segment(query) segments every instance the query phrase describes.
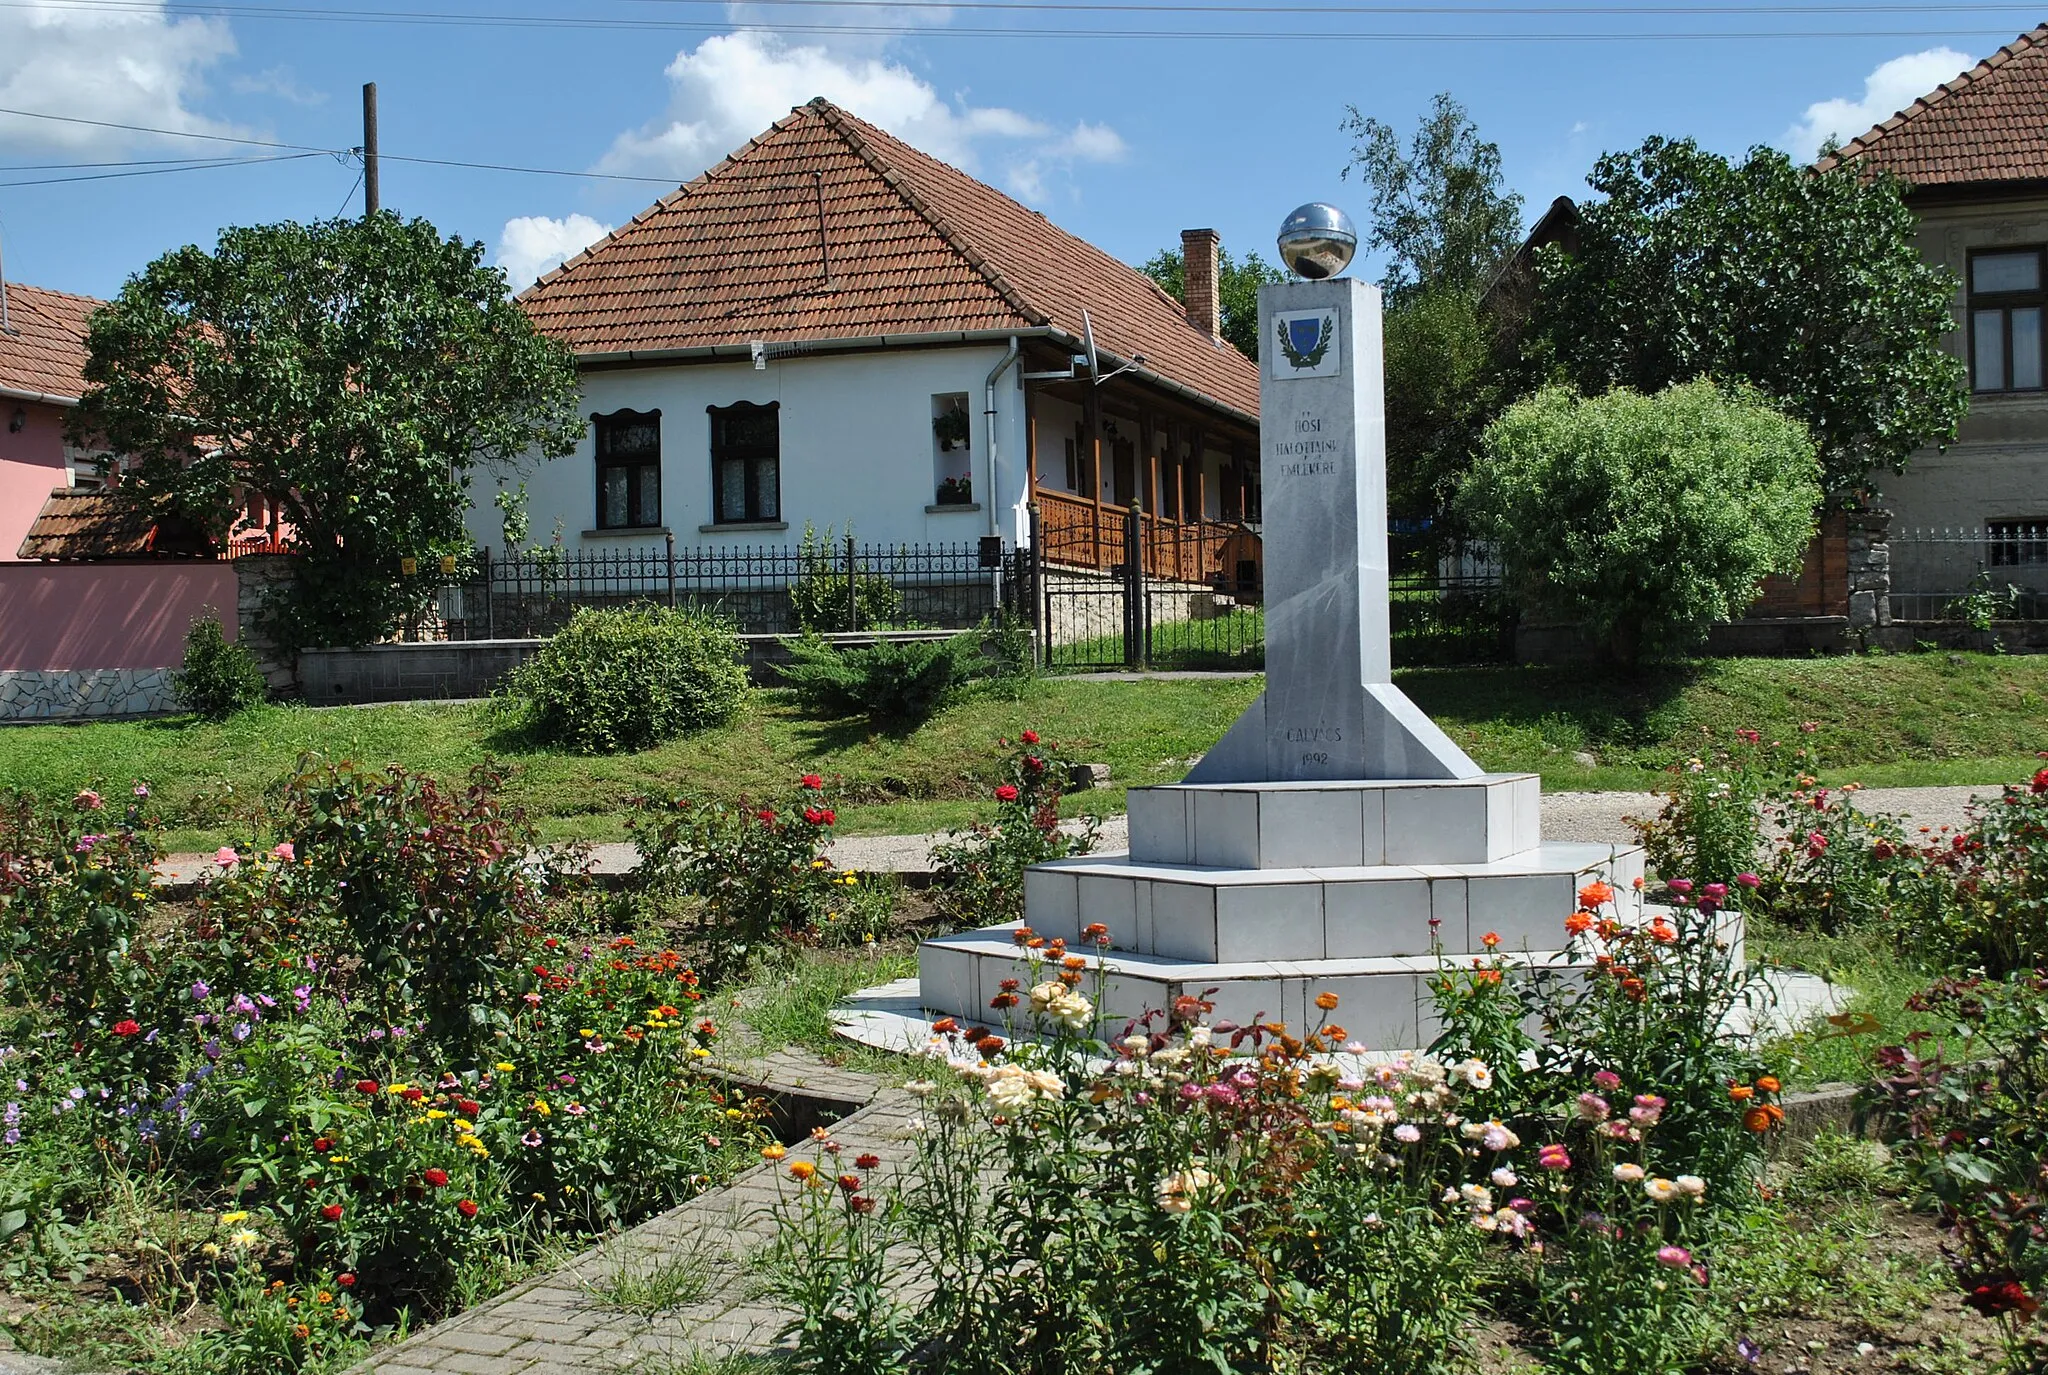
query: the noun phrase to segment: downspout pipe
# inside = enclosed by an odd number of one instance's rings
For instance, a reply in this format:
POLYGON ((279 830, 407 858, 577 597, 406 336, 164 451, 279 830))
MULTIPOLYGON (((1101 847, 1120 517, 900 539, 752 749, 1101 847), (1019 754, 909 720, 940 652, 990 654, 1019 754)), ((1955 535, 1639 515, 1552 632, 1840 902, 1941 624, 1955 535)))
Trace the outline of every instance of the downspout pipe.
POLYGON ((998 414, 996 400, 996 387, 1003 374, 1016 364, 1021 354, 1021 339, 1014 335, 1009 338, 1006 352, 988 374, 985 384, 985 412, 987 439, 987 491, 984 499, 988 510, 988 534, 998 535, 997 500, 998 414))

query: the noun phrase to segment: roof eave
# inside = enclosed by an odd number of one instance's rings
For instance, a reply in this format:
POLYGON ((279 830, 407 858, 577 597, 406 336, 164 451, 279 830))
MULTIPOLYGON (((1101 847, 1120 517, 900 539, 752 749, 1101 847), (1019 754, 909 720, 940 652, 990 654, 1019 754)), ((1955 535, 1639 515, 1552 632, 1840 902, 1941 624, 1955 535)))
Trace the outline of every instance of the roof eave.
POLYGON ((80 404, 80 398, 13 388, 0 384, 0 399, 22 402, 33 402, 64 407, 75 407, 80 404))

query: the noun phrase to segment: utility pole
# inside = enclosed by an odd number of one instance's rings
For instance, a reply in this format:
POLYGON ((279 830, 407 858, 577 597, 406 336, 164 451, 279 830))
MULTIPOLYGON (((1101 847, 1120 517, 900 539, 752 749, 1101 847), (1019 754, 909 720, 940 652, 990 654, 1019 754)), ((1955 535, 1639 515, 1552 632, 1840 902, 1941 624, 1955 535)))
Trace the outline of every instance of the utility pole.
POLYGON ((365 217, 377 215, 381 207, 379 179, 377 88, 375 82, 363 85, 363 144, 365 217))

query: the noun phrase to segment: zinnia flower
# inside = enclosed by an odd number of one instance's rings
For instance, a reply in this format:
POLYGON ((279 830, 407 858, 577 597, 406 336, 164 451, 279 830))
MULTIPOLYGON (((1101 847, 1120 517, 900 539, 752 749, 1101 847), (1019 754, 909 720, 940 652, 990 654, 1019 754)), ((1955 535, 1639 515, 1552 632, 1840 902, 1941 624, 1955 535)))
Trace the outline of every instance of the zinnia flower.
POLYGON ((458 1201, 455 1206, 459 1214, 466 1219, 472 1219, 477 1216, 479 1209, 477 1203, 471 1199, 465 1198, 458 1201))
POLYGON ((139 1034, 141 1029, 138 1023, 132 1019, 124 1019, 116 1023, 112 1028, 113 1034, 123 1037, 133 1036, 139 1034))
POLYGON ((1660 1248, 1655 1255, 1658 1263, 1672 1269, 1684 1269, 1691 1264, 1692 1258, 1689 1251, 1682 1247, 1674 1245, 1667 1245, 1660 1248))
POLYGON ((449 1182, 449 1175, 444 1169, 433 1167, 424 1171, 422 1177, 428 1185, 436 1188, 445 1187, 449 1182))
POLYGON ((340 1221, 344 1211, 342 1204, 326 1204, 319 1212, 323 1220, 330 1222, 340 1221))

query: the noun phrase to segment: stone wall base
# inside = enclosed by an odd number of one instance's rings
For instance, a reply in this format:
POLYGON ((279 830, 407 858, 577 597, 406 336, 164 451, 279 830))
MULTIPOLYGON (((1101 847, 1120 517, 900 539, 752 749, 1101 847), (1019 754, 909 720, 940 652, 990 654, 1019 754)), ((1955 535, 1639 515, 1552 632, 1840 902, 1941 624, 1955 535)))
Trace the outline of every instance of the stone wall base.
POLYGON ((171 668, 145 669, 67 670, 0 670, 0 722, 80 720, 172 712, 180 708, 171 680, 175 670, 171 668))

